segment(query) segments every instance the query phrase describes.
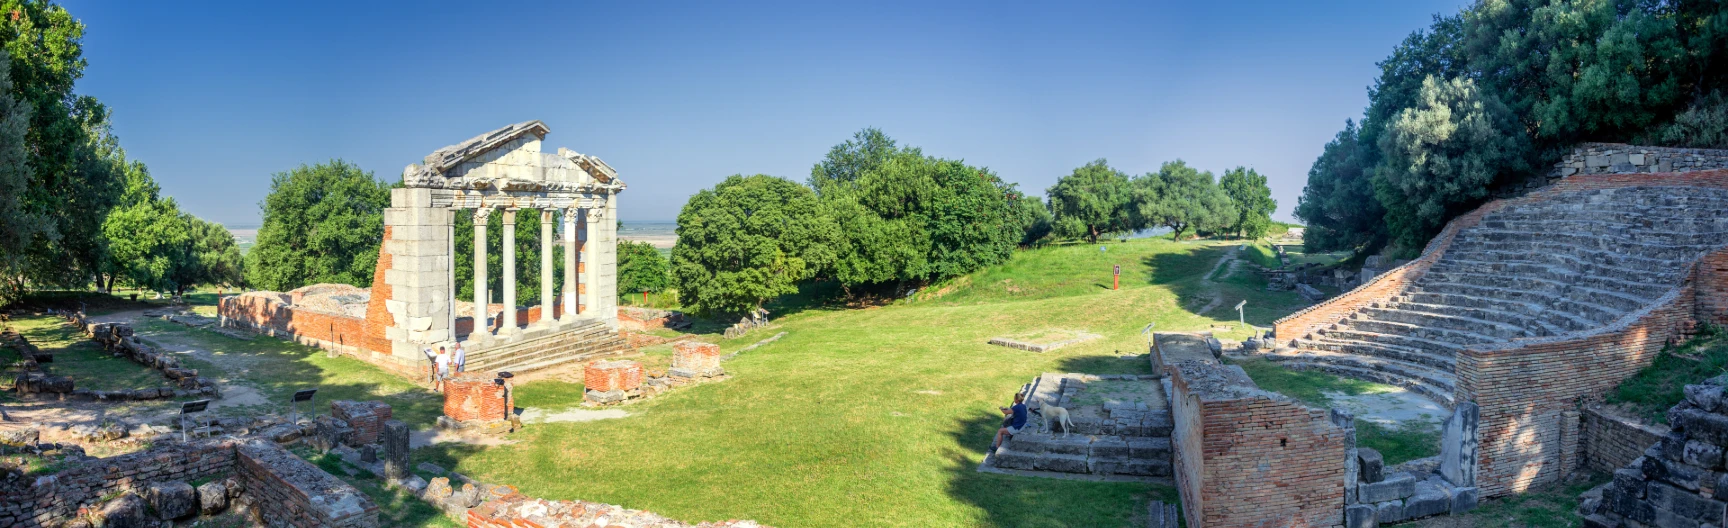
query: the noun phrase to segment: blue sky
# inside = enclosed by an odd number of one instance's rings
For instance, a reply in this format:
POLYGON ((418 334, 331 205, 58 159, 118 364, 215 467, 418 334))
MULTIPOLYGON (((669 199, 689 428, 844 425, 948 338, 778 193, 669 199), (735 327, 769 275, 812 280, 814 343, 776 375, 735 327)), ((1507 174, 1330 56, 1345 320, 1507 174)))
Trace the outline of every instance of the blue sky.
POLYGON ((625 222, 671 220, 689 195, 734 173, 766 173, 802 181, 828 148, 868 125, 934 155, 985 166, 1037 195, 1075 167, 1100 157, 1135 175, 1177 158, 1214 173, 1242 164, 1269 176, 1281 219, 1288 219, 1312 161, 1346 119, 1359 117, 1378 62, 1403 38, 1464 1, 1333 2, 1027 3, 630 2, 545 4, 264 2, 172 3, 68 1, 67 8, 86 24, 87 72, 77 91, 98 97, 113 110, 114 130, 131 157, 146 163, 165 191, 196 215, 227 224, 255 223, 272 173, 341 157, 392 181, 431 151, 508 123, 540 118, 551 127, 547 149, 563 146, 606 159, 630 186, 619 202, 625 222))

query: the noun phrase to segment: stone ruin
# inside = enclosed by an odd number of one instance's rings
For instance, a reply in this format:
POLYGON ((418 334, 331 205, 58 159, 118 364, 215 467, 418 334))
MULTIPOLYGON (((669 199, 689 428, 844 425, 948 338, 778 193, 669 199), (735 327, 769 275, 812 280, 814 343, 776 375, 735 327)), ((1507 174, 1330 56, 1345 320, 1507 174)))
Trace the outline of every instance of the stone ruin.
POLYGON ((1168 483, 1172 473, 1170 436, 1173 425, 1166 396, 1156 376, 1063 374, 1045 373, 1022 388, 1028 408, 1037 412, 1025 430, 1006 441, 987 457, 983 468, 1013 472, 1033 471, 1131 478, 1144 477, 1152 481, 1168 483), (1069 411, 1074 430, 1065 431, 1042 411, 1047 407, 1061 407, 1069 411))
POLYGON ((1728 502, 1722 501, 1728 490, 1728 468, 1724 464, 1724 450, 1728 448, 1728 407, 1725 403, 1724 390, 1728 377, 1718 377, 1697 385, 1689 385, 1684 388, 1685 399, 1666 412, 1673 429, 1626 466, 1613 471, 1612 481, 1585 494, 1579 509, 1585 528, 1660 527, 1720 527, 1728 524, 1728 502))
POLYGON ((679 341, 673 345, 674 353, 671 367, 665 373, 647 373, 640 362, 631 360, 592 362, 584 370, 585 405, 609 405, 650 398, 687 384, 725 379, 725 370, 719 365, 724 358, 720 355, 718 345, 692 341, 679 341))
POLYGON ((21 371, 14 381, 14 389, 20 397, 66 399, 107 403, 219 395, 219 389, 214 380, 200 376, 196 369, 186 368, 173 356, 140 340, 133 328, 124 324, 91 322, 82 312, 62 312, 62 317, 116 357, 122 357, 161 373, 167 383, 162 386, 110 391, 77 389, 75 378, 50 374, 44 364, 52 364, 52 354, 43 352, 22 336, 9 330, 0 334, 0 346, 13 349, 22 356, 21 371))
POLYGON ((391 207, 384 211, 385 228, 373 286, 369 290, 335 285, 313 285, 289 293, 257 292, 221 299, 222 325, 278 335, 359 358, 411 377, 424 376, 429 366, 423 350, 460 342, 467 351, 468 370, 525 372, 622 353, 628 344, 618 335, 616 276, 617 194, 627 188, 612 168, 597 158, 560 148, 554 153, 541 152, 541 142, 550 129, 538 120, 507 126, 436 151, 403 171, 403 187, 391 190, 391 207), (517 297, 516 216, 524 210, 537 210, 540 226, 541 297, 537 306, 524 307, 517 297), (488 290, 487 221, 494 214, 502 215, 502 303, 494 303, 488 290), (455 277, 454 222, 457 214, 474 215, 474 277, 455 277), (554 247, 563 246, 563 291, 554 291, 554 247), (472 301, 456 299, 460 279, 477 286, 472 301))

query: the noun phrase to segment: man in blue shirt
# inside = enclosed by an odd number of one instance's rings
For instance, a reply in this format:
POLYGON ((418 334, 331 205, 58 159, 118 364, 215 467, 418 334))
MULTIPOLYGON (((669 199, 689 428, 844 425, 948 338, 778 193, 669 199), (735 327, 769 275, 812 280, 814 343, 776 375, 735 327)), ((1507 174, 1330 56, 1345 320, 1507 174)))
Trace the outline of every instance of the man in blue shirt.
POLYGON ((1024 394, 1016 393, 1013 398, 1014 404, 1010 407, 1003 407, 999 408, 1007 419, 1006 426, 999 429, 991 446, 992 453, 1003 441, 1022 430, 1027 423, 1028 415, 1028 410, 1024 402, 1024 394))

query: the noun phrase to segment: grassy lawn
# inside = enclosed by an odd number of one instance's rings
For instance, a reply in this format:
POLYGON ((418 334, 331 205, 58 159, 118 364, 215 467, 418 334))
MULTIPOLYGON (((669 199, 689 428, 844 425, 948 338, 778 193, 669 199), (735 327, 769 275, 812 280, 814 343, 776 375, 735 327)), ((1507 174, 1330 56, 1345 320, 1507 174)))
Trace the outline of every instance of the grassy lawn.
POLYGON ((1623 382, 1607 395, 1608 403, 1628 405, 1640 416, 1655 423, 1666 423, 1666 411, 1684 399, 1684 385, 1700 383, 1707 379, 1728 373, 1728 336, 1718 327, 1704 326, 1698 335, 1684 343, 1664 349, 1651 364, 1623 382))
MULTIPOLYGON (((1297 371, 1286 369, 1262 358, 1231 362, 1242 367, 1261 388, 1290 396, 1311 406, 1322 408, 1332 408, 1333 402, 1327 393, 1355 395, 1401 391, 1399 387, 1346 378, 1319 371, 1297 371)), ((1357 423, 1357 445, 1378 450, 1388 465, 1439 455, 1440 423, 1409 421, 1392 426, 1359 419, 1357 423)))
MULTIPOLYGON (((1158 485, 1054 480, 979 473, 976 468, 1001 418, 996 412, 1019 386, 1042 372, 1150 373, 1147 362, 1118 356, 1145 353, 1144 325, 1160 330, 1202 330, 1237 319, 1232 305, 1247 299, 1246 320, 1261 327, 1305 304, 1294 292, 1265 292, 1262 278, 1247 272, 1209 274, 1237 243, 1179 242, 1154 238, 1090 245, 1056 245, 1017 253, 1011 262, 924 289, 912 298, 869 309, 841 309, 812 292, 774 304, 774 326, 731 341, 704 334, 730 353, 782 331, 788 335, 725 363, 732 379, 687 387, 626 408, 632 417, 588 422, 539 424, 513 435, 514 444, 487 448, 447 443, 415 452, 416 461, 428 460, 489 482, 513 484, 530 496, 609 502, 692 522, 747 518, 775 526, 1131 526, 1143 524, 1147 500, 1176 501, 1175 489, 1158 485), (993 336, 1047 331, 1090 332, 1104 337, 1041 354, 985 344, 993 336), (1121 290, 1111 290, 1111 268, 1122 265, 1121 290)), ((270 403, 258 411, 280 412, 289 393, 303 387, 320 387, 316 408, 323 411, 333 399, 381 399, 394 405, 396 416, 424 429, 439 412, 440 400, 412 383, 354 359, 330 358, 322 351, 268 338, 246 341, 157 321, 144 321, 138 329, 150 339, 190 344, 215 355, 200 367, 258 389, 270 403)), ((519 405, 559 409, 580 403, 581 384, 544 379, 519 386, 519 405)), ((434 523, 386 492, 363 487, 402 524, 434 523)), ((651 369, 667 360, 671 347, 651 347, 644 359, 651 369)), ((716 334, 725 323, 698 320, 699 332, 716 334)), ((1244 328, 1223 336, 1240 339, 1250 335, 1244 328)))
POLYGON ((75 388, 97 390, 126 390, 167 386, 172 383, 156 371, 127 359, 113 356, 60 318, 44 316, 18 318, 9 323, 24 337, 44 351, 53 353, 54 361, 43 366, 51 373, 72 377, 75 388))

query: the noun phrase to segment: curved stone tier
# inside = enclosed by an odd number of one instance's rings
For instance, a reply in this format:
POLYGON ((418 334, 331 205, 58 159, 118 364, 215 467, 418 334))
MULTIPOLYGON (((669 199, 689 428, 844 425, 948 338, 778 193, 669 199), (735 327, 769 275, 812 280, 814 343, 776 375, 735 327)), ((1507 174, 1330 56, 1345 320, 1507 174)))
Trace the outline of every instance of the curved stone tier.
POLYGON ((1655 178, 1652 184, 1561 186, 1518 199, 1494 202, 1453 222, 1426 250, 1423 257, 1339 298, 1278 321, 1275 332, 1281 346, 1268 357, 1301 368, 1314 368, 1356 378, 1404 386, 1449 405, 1453 401, 1455 360, 1462 349, 1501 346, 1523 340, 1588 334, 1647 309, 1684 283, 1700 257, 1728 246, 1728 189, 1709 185, 1685 186, 1655 178))

